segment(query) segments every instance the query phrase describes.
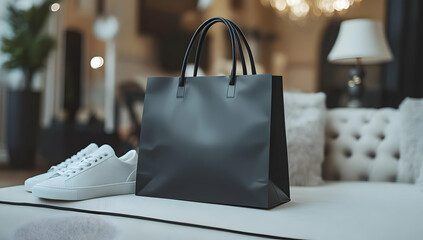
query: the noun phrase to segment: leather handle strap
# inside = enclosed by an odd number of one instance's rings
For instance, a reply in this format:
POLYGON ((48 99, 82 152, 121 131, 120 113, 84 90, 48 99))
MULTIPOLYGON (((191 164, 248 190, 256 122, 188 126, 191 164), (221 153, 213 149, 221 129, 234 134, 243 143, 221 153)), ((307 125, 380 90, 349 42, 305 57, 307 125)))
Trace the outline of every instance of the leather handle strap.
POLYGON ((192 46, 200 32, 211 22, 217 20, 220 22, 224 23, 229 31, 231 41, 232 51, 232 70, 230 80, 230 85, 234 85, 235 83, 236 65, 236 51, 234 37, 235 39, 234 34, 231 29, 231 25, 226 19, 219 17, 214 17, 207 20, 198 27, 193 36, 187 48, 184 58, 182 66, 181 75, 179 81, 179 87, 183 87, 185 84, 186 77, 185 76, 188 57, 192 49, 192 46))
MULTIPOLYGON (((251 67, 252 74, 254 75, 256 74, 256 70, 255 63, 251 49, 245 36, 241 29, 233 22, 230 20, 226 19, 231 25, 237 39, 238 45, 238 49, 242 63, 243 69, 243 75, 247 75, 245 67, 245 60, 244 56, 242 52, 242 47, 240 47, 239 36, 242 38, 244 45, 247 50, 249 56, 251 67)), ((205 36, 212 23, 205 27, 205 28, 201 34, 197 48, 195 59, 194 73, 193 76, 197 76, 198 69, 199 65, 199 60, 201 53, 203 43, 204 39, 205 36)))
MULTIPOLYGON (((216 23, 220 21, 219 20, 215 20, 206 25, 205 27, 201 33, 200 38, 199 37, 194 64, 195 62, 193 77, 197 76, 198 69, 199 65, 199 60, 201 53, 202 46, 204 42, 204 39, 210 27, 216 23)), ((235 38, 237 42, 238 52, 242 66, 244 75, 247 75, 247 70, 245 62, 245 60, 243 52, 242 47, 238 33, 234 30, 234 28, 231 23, 231 30, 234 34, 235 38)))
POLYGON ((239 26, 234 23, 233 21, 229 20, 228 20, 238 33, 241 37, 247 50, 249 57, 251 66, 252 74, 254 75, 258 74, 256 72, 256 68, 254 58, 251 49, 249 45, 246 37, 245 36, 245 35, 239 27, 239 26))

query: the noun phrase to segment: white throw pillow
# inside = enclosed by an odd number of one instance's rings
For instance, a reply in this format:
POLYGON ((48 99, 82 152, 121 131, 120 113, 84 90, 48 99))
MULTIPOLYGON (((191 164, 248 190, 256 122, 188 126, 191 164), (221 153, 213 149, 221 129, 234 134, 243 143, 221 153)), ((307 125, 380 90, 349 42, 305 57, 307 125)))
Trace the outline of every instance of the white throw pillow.
POLYGON ((416 183, 419 187, 422 192, 423 190, 423 164, 422 164, 420 169, 420 173, 418 179, 417 178, 416 183))
POLYGON ((399 115, 401 124, 400 127, 400 156, 398 170, 398 181, 403 182, 423 182, 423 179, 418 180, 420 174, 423 161, 423 99, 407 98, 399 105, 399 115))
POLYGON ((325 102, 326 97, 324 93, 300 93, 284 92, 285 121, 287 138, 288 158, 290 181, 290 185, 305 186, 315 186, 323 183, 322 176, 322 163, 324 158, 325 122, 326 109, 325 102))

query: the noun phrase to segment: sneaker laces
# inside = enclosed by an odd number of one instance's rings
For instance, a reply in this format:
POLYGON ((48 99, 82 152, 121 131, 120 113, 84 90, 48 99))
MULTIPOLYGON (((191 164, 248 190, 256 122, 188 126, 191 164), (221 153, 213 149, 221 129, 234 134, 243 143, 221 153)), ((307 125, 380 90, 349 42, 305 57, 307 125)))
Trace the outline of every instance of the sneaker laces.
POLYGON ((79 161, 87 155, 84 153, 82 153, 82 150, 77 153, 64 161, 54 166, 50 167, 50 170, 49 168, 48 172, 57 171, 67 168, 67 167, 75 162, 79 161))
POLYGON ((72 165, 59 171, 58 173, 63 176, 69 177, 71 175, 82 171, 87 168, 91 167, 93 164, 98 162, 102 160, 103 158, 108 156, 108 154, 104 154, 102 155, 89 155, 85 157, 78 163, 72 165))

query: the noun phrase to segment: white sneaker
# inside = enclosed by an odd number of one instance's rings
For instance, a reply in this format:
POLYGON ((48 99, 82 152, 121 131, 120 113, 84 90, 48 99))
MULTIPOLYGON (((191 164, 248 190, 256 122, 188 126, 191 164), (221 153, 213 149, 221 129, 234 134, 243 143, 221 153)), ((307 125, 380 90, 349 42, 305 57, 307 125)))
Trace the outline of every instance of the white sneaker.
POLYGON ((57 172, 61 170, 66 168, 72 164, 80 161, 86 156, 90 154, 98 149, 97 145, 93 143, 92 143, 74 155, 59 164, 55 166, 52 166, 46 173, 35 176, 27 179, 24 184, 25 188, 26 191, 31 192, 34 185, 50 178, 57 172))
POLYGON ((48 199, 65 200, 80 200, 105 196, 125 194, 130 194, 135 192, 135 186, 137 159, 137 154, 135 150, 130 151, 120 158, 117 158, 112 148, 108 145, 103 145, 96 151, 89 155, 80 162, 58 172, 59 176, 47 180, 37 184, 33 187, 32 192, 35 196, 48 199))

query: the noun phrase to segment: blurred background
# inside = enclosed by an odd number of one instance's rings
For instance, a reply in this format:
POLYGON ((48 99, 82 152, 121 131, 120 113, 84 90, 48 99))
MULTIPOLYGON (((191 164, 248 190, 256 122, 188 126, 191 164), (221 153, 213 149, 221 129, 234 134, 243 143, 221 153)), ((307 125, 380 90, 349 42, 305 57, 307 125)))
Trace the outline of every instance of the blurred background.
MULTIPOLYGON (((0 0, 0 65, 0 170, 0 183, 7 186, 11 174, 18 174, 21 178, 46 170, 50 165, 59 163, 91 142, 111 144, 119 154, 138 145, 146 80, 150 76, 178 76, 186 48, 193 33, 202 22, 211 17, 219 16, 231 19, 241 27, 250 43, 259 73, 269 73, 284 76, 284 91, 323 92, 327 93, 327 107, 347 107, 351 76, 349 72, 353 64, 334 64, 328 61, 328 56, 337 38, 341 22, 348 19, 366 18, 379 21, 392 58, 363 66, 365 73, 365 88, 361 90, 361 107, 396 107, 405 96, 423 97, 423 82, 418 70, 422 67, 423 47, 419 45, 422 41, 423 5, 419 0, 188 0, 70 0, 54 1, 32 0, 0 0), (11 167, 32 169, 27 171, 7 171, 11 167)), ((223 24, 218 24, 209 31, 204 45, 200 63, 201 73, 207 75, 229 74, 231 69, 231 54, 228 34, 223 24)))

